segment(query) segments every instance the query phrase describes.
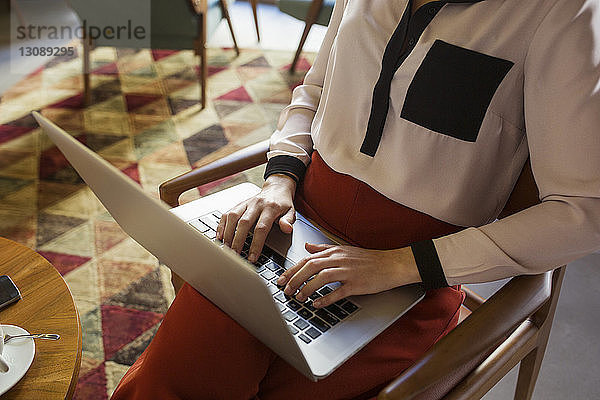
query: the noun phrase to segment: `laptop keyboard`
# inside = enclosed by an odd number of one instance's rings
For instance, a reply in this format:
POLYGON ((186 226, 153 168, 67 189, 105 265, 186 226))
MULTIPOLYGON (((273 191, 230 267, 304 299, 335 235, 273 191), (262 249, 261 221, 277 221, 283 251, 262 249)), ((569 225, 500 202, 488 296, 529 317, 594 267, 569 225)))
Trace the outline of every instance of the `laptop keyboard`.
MULTIPOLYGON (((277 279, 286 270, 282 267, 285 262, 285 258, 265 245, 262 252, 257 261, 253 264, 259 274, 267 285, 292 334, 299 337, 303 342, 309 344, 360 308, 351 301, 344 299, 340 300, 335 303, 321 309, 317 309, 312 306, 312 302, 316 299, 326 295, 333 290, 328 286, 324 286, 311 295, 303 304, 282 292, 283 287, 276 284, 277 279)), ((217 210, 187 223, 212 240, 216 240, 216 231, 221 215, 217 210)), ((248 234, 241 253, 242 258, 247 258, 253 234, 248 234)))

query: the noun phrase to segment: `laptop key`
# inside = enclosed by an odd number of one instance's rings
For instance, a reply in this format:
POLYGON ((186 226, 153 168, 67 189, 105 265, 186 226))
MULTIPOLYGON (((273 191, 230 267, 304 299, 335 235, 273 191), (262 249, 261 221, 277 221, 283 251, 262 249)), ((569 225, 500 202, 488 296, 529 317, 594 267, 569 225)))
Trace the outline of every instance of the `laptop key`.
POLYGON ((255 265, 256 269, 256 271, 258 274, 262 273, 265 269, 265 267, 263 266, 256 267, 255 265))
POLYGON ((281 266, 285 264, 285 257, 281 256, 280 254, 276 253, 267 247, 263 251, 264 254, 270 258, 276 263, 281 266))
POLYGON ((316 329, 312 327, 305 331, 305 333, 313 339, 315 339, 321 335, 321 333, 316 329))
POLYGON ((266 257, 270 259, 272 258, 273 250, 269 248, 269 247, 265 245, 262 250, 261 253, 266 257))
POLYGON ((262 265, 263 265, 270 261, 267 257, 261 254, 258 259, 257 262, 262 265))
POLYGON ((304 334, 300 334, 298 337, 303 341, 308 344, 311 342, 311 339, 305 335, 304 334))
POLYGON ((288 328, 294 336, 295 335, 299 333, 299 330, 292 325, 289 325, 288 323, 288 328))
POLYGON ((301 330, 303 330, 309 326, 311 326, 304 320, 299 318, 299 319, 294 322, 295 323, 293 324, 301 330))
POLYGON ((336 305, 332 304, 333 305, 326 306, 325 309, 337 317, 337 318, 342 319, 346 318, 349 314, 336 305))
POLYGON ((259 262, 262 258, 266 259, 264 263, 266 268, 274 272, 281 268, 274 262, 261 255, 259 258, 259 262))
POLYGON ((309 319, 313 316, 312 312, 311 312, 305 308, 303 308, 299 310, 298 309, 297 314, 300 316, 305 319, 309 319))
POLYGON ((358 308, 358 306, 349 301, 347 301, 347 302, 343 304, 341 308, 349 314, 351 314, 357 310, 358 308))
POLYGON ((205 233, 206 237, 207 237, 212 240, 216 238, 216 232, 212 229, 206 232, 205 233))
POLYGON ((318 292, 323 296, 324 296, 332 292, 333 290, 326 286, 325 286, 318 290, 318 292))
POLYGON ((253 263, 252 263, 254 266, 258 268, 259 267, 263 267, 264 265, 264 263, 262 263, 258 260, 256 261, 253 263))
POLYGON ((329 324, 333 326, 339 322, 340 321, 324 309, 318 309, 315 313, 315 314, 329 324))
POLYGON ((267 286, 269 290, 272 295, 280 291, 276 287, 272 285, 269 285, 267 286))
POLYGON ((203 223, 200 219, 197 219, 190 222, 189 221, 189 225, 190 225, 202 233, 203 233, 207 232, 210 228, 210 227, 203 223))
POLYGON ((283 313, 283 317, 289 322, 290 322, 294 321, 297 317, 296 314, 291 311, 287 311, 283 313))
POLYGON ((330 326, 318 317, 312 317, 308 322, 312 325, 314 326, 322 332, 325 332, 330 329, 330 326))
POLYGON ((285 287, 285 285, 279 285, 275 283, 276 287, 277 286, 279 290, 283 291, 285 287))
POLYGON ((287 309, 284 305, 280 303, 276 303, 277 307, 279 308, 280 312, 284 312, 283 311, 287 310, 287 309))
POLYGON ((212 215, 208 215, 206 216, 200 217, 200 219, 204 224, 208 225, 211 229, 216 231, 216 230, 218 226, 218 221, 215 221, 214 217, 212 215))
POLYGON ((289 308, 294 311, 295 311, 299 310, 302 306, 296 301, 294 300, 290 300, 287 304, 288 308, 289 308))
POLYGON ((303 306, 307 308, 308 310, 313 312, 317 310, 316 309, 312 304, 312 302, 311 300, 307 300, 304 304, 303 302, 303 306))
POLYGON ((282 303, 286 302, 285 297, 282 292, 278 291, 274 296, 275 299, 282 303))
POLYGON ((261 274, 261 275, 264 279, 269 280, 273 279, 275 276, 275 274, 269 270, 264 270, 261 274))
POLYGON ((322 296, 317 292, 315 292, 308 296, 311 300, 315 300, 319 298, 320 297, 322 296))
POLYGON ((277 276, 280 276, 286 271, 282 268, 277 269, 279 270, 274 271, 277 276))

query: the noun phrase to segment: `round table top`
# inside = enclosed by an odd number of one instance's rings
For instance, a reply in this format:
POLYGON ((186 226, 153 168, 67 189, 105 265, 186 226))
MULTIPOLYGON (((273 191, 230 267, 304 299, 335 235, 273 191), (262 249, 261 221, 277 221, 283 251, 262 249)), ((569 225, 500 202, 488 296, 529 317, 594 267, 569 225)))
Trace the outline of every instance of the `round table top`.
POLYGON ((62 338, 57 341, 37 340, 35 358, 26 375, 12 388, 2 396, 2 400, 13 399, 70 399, 75 389, 81 362, 82 345, 81 328, 78 313, 71 294, 64 280, 55 268, 45 259, 34 251, 22 245, 0 237, 0 275, 8 275, 20 290, 22 299, 0 311, 0 323, 20 326, 31 333, 58 333, 62 338))

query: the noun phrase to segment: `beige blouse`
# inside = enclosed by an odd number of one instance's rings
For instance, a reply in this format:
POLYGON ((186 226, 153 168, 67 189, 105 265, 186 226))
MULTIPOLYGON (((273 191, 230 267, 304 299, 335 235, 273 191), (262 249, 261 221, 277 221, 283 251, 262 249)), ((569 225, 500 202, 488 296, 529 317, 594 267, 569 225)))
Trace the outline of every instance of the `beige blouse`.
POLYGON ((409 0, 337 0, 323 45, 303 84, 294 89, 291 104, 283 110, 271 143, 267 172, 287 169, 298 176, 309 162, 314 148, 331 168, 365 182, 390 199, 444 221, 465 227, 463 231, 432 240, 448 284, 473 283, 548 270, 600 249, 600 0, 528 0, 436 1, 422 6, 402 28, 398 28, 409 0), (541 204, 500 220, 495 219, 505 204, 528 156, 540 194, 541 204), (407 47, 406 54, 390 49, 388 59, 393 59, 388 91, 374 92, 374 87, 382 81, 382 59, 396 30, 407 47), (383 128, 373 129, 367 125, 384 108, 383 128), (376 100, 388 99, 374 112, 376 100))

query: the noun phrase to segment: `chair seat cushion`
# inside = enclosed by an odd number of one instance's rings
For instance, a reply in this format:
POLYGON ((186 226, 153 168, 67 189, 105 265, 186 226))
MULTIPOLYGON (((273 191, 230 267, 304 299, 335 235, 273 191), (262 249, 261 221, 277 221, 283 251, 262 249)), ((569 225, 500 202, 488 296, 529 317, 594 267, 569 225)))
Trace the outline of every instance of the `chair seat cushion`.
MULTIPOLYGON (((278 4, 279 10, 296 18, 304 21, 306 17, 309 8, 313 0, 279 0, 278 4)), ((335 2, 335 0, 324 0, 322 8, 316 21, 317 24, 327 26, 329 22, 335 2)))

